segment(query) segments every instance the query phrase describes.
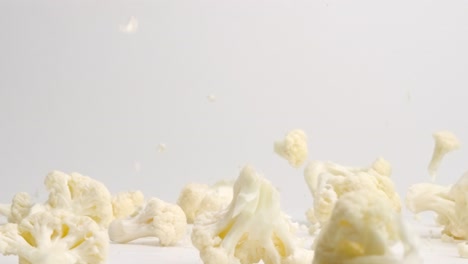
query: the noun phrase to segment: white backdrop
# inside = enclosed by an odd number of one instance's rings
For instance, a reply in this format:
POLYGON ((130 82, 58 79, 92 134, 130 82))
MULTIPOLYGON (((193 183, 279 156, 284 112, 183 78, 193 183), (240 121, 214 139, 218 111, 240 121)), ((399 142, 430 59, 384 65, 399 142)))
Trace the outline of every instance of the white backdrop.
MULTIPOLYGON (((252 164, 281 189, 284 210, 300 218, 311 201, 302 177, 302 169, 294 169, 273 153, 273 141, 282 138, 290 129, 303 128, 309 136, 310 159, 327 159, 349 165, 365 166, 381 155, 394 165, 394 179, 402 196, 410 184, 429 179, 426 168, 433 148, 432 132, 443 129, 451 130, 464 142, 468 142, 466 110, 468 77, 468 2, 459 0, 448 1, 406 0, 381 1, 371 0, 230 1, 156 0, 124 1, 0 0, 0 176, 0 201, 8 202, 17 191, 38 192, 43 199, 42 180, 53 169, 81 172, 105 183, 112 192, 129 189, 140 189, 147 195, 175 202, 181 186, 190 181, 212 183, 219 179, 236 177, 242 164, 252 164), (138 21, 138 30, 130 35, 118 30, 133 15, 138 21), (164 152, 157 151, 159 143, 167 146, 164 152), (207 99, 210 94, 216 97, 214 103, 207 99)), ((467 169, 467 149, 463 148, 446 157, 440 169, 439 183, 451 183, 467 169)))

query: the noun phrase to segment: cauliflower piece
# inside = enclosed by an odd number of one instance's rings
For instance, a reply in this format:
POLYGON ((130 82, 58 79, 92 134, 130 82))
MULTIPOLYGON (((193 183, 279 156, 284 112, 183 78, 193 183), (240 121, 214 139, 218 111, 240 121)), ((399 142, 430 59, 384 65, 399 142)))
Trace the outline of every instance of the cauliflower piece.
MULTIPOLYGON (((313 205, 313 209, 309 209, 306 214, 307 218, 312 224, 316 225, 317 221, 322 226, 330 217, 336 202, 343 195, 349 192, 359 190, 366 190, 371 191, 376 194, 389 200, 394 211, 399 212, 401 209, 401 202, 390 177, 391 173, 391 167, 389 163, 382 158, 378 158, 369 168, 358 168, 348 167, 327 161, 313 161, 308 164, 304 171, 304 177, 309 189, 311 192, 314 200, 313 205)), ((311 232, 318 228, 315 226, 311 230, 311 232)))
POLYGON ((104 263, 107 257, 108 247, 108 238, 106 232, 99 227, 91 218, 84 216, 77 216, 67 211, 59 210, 48 210, 29 215, 18 224, 9 223, 0 227, 0 253, 6 255, 18 255, 20 264, 51 264, 104 263))
POLYGON ((457 244, 457 249, 460 257, 464 258, 468 258, 468 241, 465 241, 457 244))
POLYGON ((112 197, 105 185, 98 181, 86 176, 81 175, 77 173, 72 173, 69 175, 59 171, 53 171, 46 176, 45 183, 46 189, 50 192, 47 204, 52 208, 69 210, 78 215, 88 216, 102 226, 106 228, 113 219, 112 197))
POLYGON ((177 204, 182 208, 186 215, 188 223, 193 223, 196 217, 203 214, 221 210, 227 207, 232 200, 233 192, 232 182, 228 181, 220 181, 211 186, 203 184, 191 183, 185 186, 181 192, 177 201, 177 204))
POLYGON ((31 200, 31 198, 29 194, 25 192, 20 192, 15 194, 12 200, 12 204, 4 204, 0 205, 0 214, 6 216, 9 223, 18 223, 27 216, 36 212, 42 211, 47 209, 47 206, 40 204, 34 204, 31 200))
POLYGON ((421 183, 411 186, 407 194, 406 202, 408 209, 414 213, 419 213, 425 211, 434 211, 437 215, 437 222, 444 227, 442 233, 457 239, 468 239, 468 212, 466 209, 468 202, 468 194, 466 190, 468 190, 468 171, 452 186, 442 186, 431 183, 421 183))
POLYGON ((448 153, 459 148, 460 146, 460 142, 456 136, 452 133, 448 131, 442 131, 432 134, 435 141, 435 144, 432 157, 428 167, 429 174, 434 182, 437 175, 437 171, 440 164, 444 156, 448 153))
POLYGON ((307 142, 307 137, 304 131, 297 129, 289 132, 283 141, 276 141, 274 144, 274 151, 279 155, 287 160, 291 166, 297 168, 304 164, 305 160, 306 160, 308 155, 307 142))
POLYGON ((193 245, 200 251, 200 256, 205 264, 248 264, 257 263, 261 260, 266 264, 299 264, 312 263, 312 251, 297 248, 295 238, 291 230, 291 226, 287 218, 281 211, 278 191, 265 179, 256 173, 252 167, 245 166, 234 184, 234 194, 231 204, 225 210, 204 215, 196 219, 191 237, 193 245))
POLYGON ((144 208, 135 215, 127 218, 117 219, 112 222, 109 227, 109 234, 110 240, 119 243, 126 243, 144 237, 158 237, 161 245, 166 246, 172 245, 178 242, 185 234, 187 226, 186 217, 182 209, 177 205, 168 203, 156 198, 151 198, 146 204, 144 208))
POLYGON ((406 227, 402 222, 399 215, 393 209, 391 204, 388 200, 372 191, 364 190, 357 190, 359 191, 349 192, 340 197, 335 206, 331 217, 322 229, 315 242, 315 256, 312 264, 324 264, 328 263, 341 264, 359 264, 374 263, 385 264, 390 263, 394 264, 401 263, 422 263, 418 255, 414 238, 408 232, 406 227), (391 247, 397 244, 400 241, 404 247, 404 253, 401 260, 396 254, 392 253, 391 247))
POLYGON ((131 215, 141 208, 144 203, 144 194, 140 191, 130 191, 126 192, 121 192, 116 195, 112 198, 112 202, 113 214, 114 218, 122 218, 127 217, 131 215))

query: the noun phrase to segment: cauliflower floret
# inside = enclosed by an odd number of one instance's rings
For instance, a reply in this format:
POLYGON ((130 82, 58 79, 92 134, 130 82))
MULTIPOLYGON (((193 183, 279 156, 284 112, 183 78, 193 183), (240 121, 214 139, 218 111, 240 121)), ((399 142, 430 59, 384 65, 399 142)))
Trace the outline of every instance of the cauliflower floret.
POLYGON ((186 214, 188 223, 193 223, 197 217, 203 214, 221 210, 227 207, 232 200, 233 192, 232 182, 228 181, 220 181, 211 186, 203 184, 190 183, 183 188, 179 196, 177 203, 183 210, 186 214))
POLYGON ((23 219, 20 224, 7 224, 0 227, 0 253, 7 255, 18 255, 20 264, 51 264, 104 263, 107 257, 108 245, 108 238, 106 232, 99 227, 91 218, 84 216, 77 216, 67 211, 59 210, 50 210, 32 214, 23 219))
POLYGON ((411 186, 408 192, 406 200, 408 209, 414 213, 419 213, 425 211, 434 211, 437 215, 437 222, 444 226, 443 234, 459 239, 468 239, 468 211, 466 210, 468 202, 468 171, 452 186, 442 186, 430 183, 421 183, 411 186))
POLYGON ((241 172, 234 185, 234 195, 231 203, 226 210, 204 215, 196 219, 192 234, 192 243, 200 252, 200 256, 205 264, 247 264, 258 263, 261 259, 266 264, 299 264, 312 263, 312 252, 297 248, 295 237, 291 232, 291 226, 287 218, 281 211, 279 201, 279 193, 268 181, 256 173, 253 168, 247 166, 241 172))
POLYGON ((144 203, 144 194, 140 191, 130 191, 126 192, 121 192, 116 195, 112 198, 112 202, 113 214, 114 218, 122 218, 127 217, 131 215, 141 208, 144 203))
POLYGON ((77 215, 89 216, 91 218, 103 227, 107 227, 113 218, 113 211, 111 199, 111 195, 105 185, 98 181, 86 176, 81 175, 77 173, 72 173, 69 175, 59 171, 53 171, 46 176, 45 183, 47 189, 50 193, 47 203, 51 208, 69 210, 77 215))
POLYGON ((416 244, 412 236, 409 235, 406 228, 401 221, 400 216, 393 209, 388 200, 372 191, 364 190, 349 192, 340 197, 335 206, 331 217, 319 234, 315 243, 315 256, 313 264, 324 264, 328 263, 341 264, 354 264, 377 263, 381 264, 394 263, 422 263, 419 258, 416 249, 416 244), (391 247, 398 242, 402 242, 405 251, 401 261, 396 254, 392 253, 391 247))
POLYGON ((437 171, 440 164, 444 156, 448 153, 459 148, 460 146, 460 142, 456 136, 452 133, 448 131, 441 131, 433 134, 433 139, 434 137, 435 144, 432 157, 428 167, 428 170, 434 182, 437 175, 437 171))
POLYGON ((172 245, 178 242, 185 234, 187 225, 186 217, 182 209, 177 205, 168 203, 156 198, 151 198, 147 203, 144 208, 135 215, 127 218, 117 219, 112 222, 109 227, 109 236, 111 241, 122 243, 126 243, 144 237, 158 237, 161 245, 166 246, 172 245))
POLYGON ((22 219, 31 214, 37 212, 47 209, 47 206, 40 204, 34 204, 31 200, 31 198, 29 194, 25 192, 20 192, 15 194, 12 200, 12 204, 4 204, 0 205, 0 214, 7 217, 9 223, 19 223, 22 219))
POLYGON ((279 155, 284 158, 288 161, 290 165, 296 168, 300 167, 304 163, 307 158, 308 154, 307 143, 307 137, 304 131, 297 129, 289 132, 283 141, 278 141, 274 143, 274 151, 279 155))
MULTIPOLYGON (((393 210, 399 212, 401 209, 401 202, 399 196, 396 192, 392 181, 390 177, 391 171, 391 166, 386 160, 379 158, 368 168, 356 168, 343 166, 331 162, 315 161, 310 162, 304 171, 304 177, 314 199, 313 208, 307 211, 307 218, 314 226, 317 222, 323 225, 330 217, 336 202, 341 196, 349 192, 359 190, 364 190, 371 191, 376 194, 389 200, 392 206, 393 210)), ((311 230, 312 231, 317 230, 316 225, 311 230)))

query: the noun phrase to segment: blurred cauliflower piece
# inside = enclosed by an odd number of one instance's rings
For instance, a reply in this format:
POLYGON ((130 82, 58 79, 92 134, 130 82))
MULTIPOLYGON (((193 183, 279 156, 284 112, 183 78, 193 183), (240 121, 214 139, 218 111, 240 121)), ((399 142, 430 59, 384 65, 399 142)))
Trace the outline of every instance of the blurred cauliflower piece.
POLYGON ((284 140, 275 142, 274 145, 274 151, 279 155, 287 160, 291 166, 297 168, 304 164, 305 160, 306 160, 308 155, 307 142, 307 137, 304 131, 297 129, 289 132, 286 136, 284 140))
POLYGON ((47 209, 45 205, 39 204, 34 204, 31 200, 31 198, 29 194, 25 192, 20 192, 15 194, 12 200, 12 204, 4 204, 0 205, 0 215, 3 215, 7 217, 9 223, 18 223, 27 216, 33 213, 47 209))
POLYGON ((311 263, 313 255, 311 251, 297 247, 296 238, 291 231, 291 225, 280 208, 279 193, 268 181, 256 173, 253 168, 247 166, 241 171, 240 175, 234 184, 234 194, 231 204, 225 210, 210 214, 206 214, 196 219, 192 234, 192 243, 200 252, 200 256, 205 264, 248 264, 257 263, 261 260, 266 264, 307 264, 311 263))
POLYGON ((340 197, 335 206, 330 219, 324 226, 318 236, 315 242, 315 256, 313 264, 326 264, 330 263, 337 264, 381 264, 422 263, 418 254, 414 237, 409 234, 398 213, 396 213, 389 200, 378 194, 373 191, 363 190, 349 192, 340 197), (398 243, 403 244, 404 252, 402 257, 392 252, 391 247, 398 243))
POLYGON ((468 212, 467 208, 468 202, 468 171, 452 186, 442 186, 431 183, 421 183, 411 186, 407 194, 406 201, 408 209, 414 213, 418 213, 426 211, 434 211, 437 215, 437 222, 444 227, 442 233, 457 239, 468 239, 468 212))
POLYGON ((188 223, 193 223, 197 217, 203 214, 221 210, 227 207, 232 200, 233 192, 232 182, 228 181, 220 181, 211 186, 203 184, 191 183, 186 185, 182 190, 176 203, 182 208, 186 215, 188 223))
POLYGON ((89 216, 91 218, 103 227, 107 227, 113 218, 112 198, 107 188, 100 182, 89 177, 81 175, 77 173, 72 173, 69 175, 59 171, 53 171, 46 176, 45 183, 46 188, 49 192, 49 196, 47 203, 50 207, 60 209, 69 210, 77 215, 89 216))
POLYGON ((58 210, 49 210, 32 214, 23 219, 20 224, 14 224, 10 223, 0 227, 0 253, 7 255, 18 255, 20 264, 66 264, 89 263, 97 264, 106 262, 109 241, 106 232, 96 223, 91 218, 84 216, 77 216, 68 211, 58 210))
MULTIPOLYGON (((348 192, 360 190, 366 190, 384 198, 388 199, 394 211, 399 212, 401 209, 401 202, 390 177, 391 173, 391 167, 389 163, 382 158, 378 158, 369 168, 358 168, 348 167, 327 161, 313 161, 308 164, 304 171, 304 177, 314 200, 313 205, 313 209, 309 209, 306 214, 307 218, 312 224, 316 225, 317 222, 321 225, 328 221, 334 208, 335 204, 340 197, 348 192)), ((317 230, 315 225, 311 230, 312 231, 317 230)))
POLYGON ((122 243, 126 243, 144 237, 158 237, 162 246, 168 246, 173 245, 179 241, 185 234, 187 225, 186 217, 183 211, 178 205, 168 203, 156 198, 151 198, 146 204, 143 209, 136 214, 127 218, 116 219, 109 225, 109 236, 111 241, 122 243))
POLYGON ((141 208, 144 203, 144 194, 140 191, 128 191, 124 192, 121 192, 116 195, 112 197, 112 202, 113 214, 114 218, 122 218, 127 217, 131 215, 141 208))
POLYGON ((429 174, 434 182, 437 175, 437 171, 440 164, 444 156, 448 153, 459 148, 460 146, 460 142, 456 136, 452 132, 446 131, 441 131, 433 134, 433 139, 434 137, 435 144, 432 157, 428 167, 429 174))

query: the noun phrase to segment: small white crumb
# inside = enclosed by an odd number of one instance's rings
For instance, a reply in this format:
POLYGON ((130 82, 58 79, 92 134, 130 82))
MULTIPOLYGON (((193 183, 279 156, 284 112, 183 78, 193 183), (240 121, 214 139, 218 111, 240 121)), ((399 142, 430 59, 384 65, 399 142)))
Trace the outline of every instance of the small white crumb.
POLYGON ((120 25, 120 31, 128 34, 136 32, 138 29, 138 21, 135 16, 131 16, 128 21, 126 25, 120 25))
POLYGON ((166 151, 167 147, 164 143, 160 143, 157 147, 158 152, 159 152, 161 153, 166 151))
POLYGON ((216 100, 216 96, 212 94, 211 94, 207 96, 207 98, 209 101, 210 102, 215 102, 216 100))
POLYGON ((141 171, 141 163, 139 161, 135 161, 134 164, 134 169, 136 173, 137 171, 137 173, 141 171))

